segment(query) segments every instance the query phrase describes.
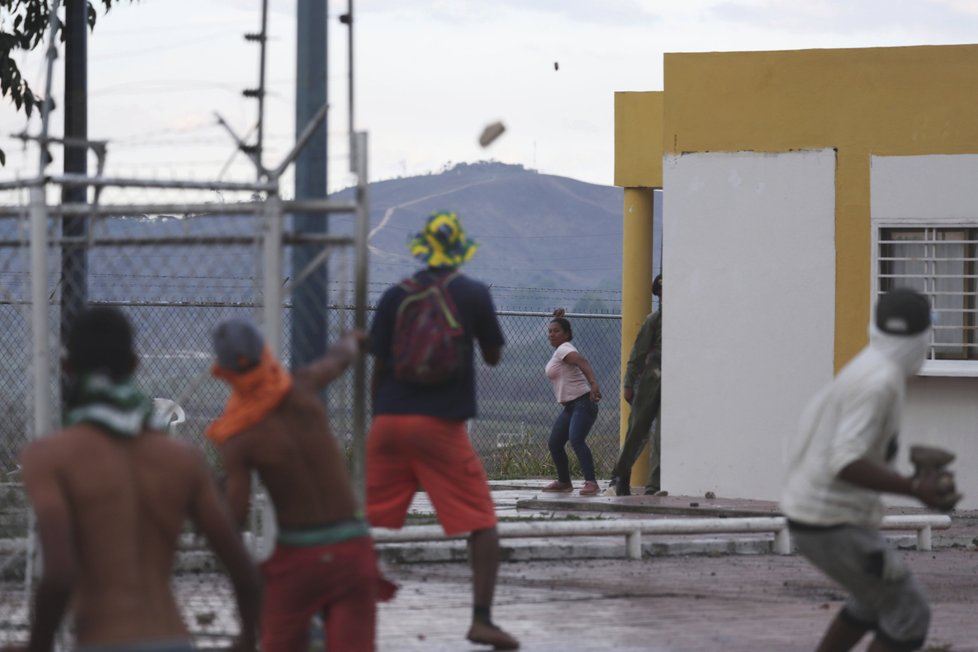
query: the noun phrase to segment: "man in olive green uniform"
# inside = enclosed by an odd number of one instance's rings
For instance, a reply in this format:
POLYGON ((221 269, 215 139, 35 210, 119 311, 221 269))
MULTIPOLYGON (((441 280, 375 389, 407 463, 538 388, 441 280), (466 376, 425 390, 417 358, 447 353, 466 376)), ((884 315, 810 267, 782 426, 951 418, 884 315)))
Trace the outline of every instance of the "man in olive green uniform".
POLYGON ((659 298, 660 308, 647 316, 635 340, 627 363, 623 386, 623 397, 631 406, 626 437, 612 474, 611 483, 604 495, 630 495, 630 479, 632 466, 645 444, 654 420, 655 426, 651 442, 649 476, 645 493, 649 495, 662 495, 660 481, 660 433, 659 418, 661 398, 661 335, 662 277, 660 273, 653 281, 653 295, 659 298))

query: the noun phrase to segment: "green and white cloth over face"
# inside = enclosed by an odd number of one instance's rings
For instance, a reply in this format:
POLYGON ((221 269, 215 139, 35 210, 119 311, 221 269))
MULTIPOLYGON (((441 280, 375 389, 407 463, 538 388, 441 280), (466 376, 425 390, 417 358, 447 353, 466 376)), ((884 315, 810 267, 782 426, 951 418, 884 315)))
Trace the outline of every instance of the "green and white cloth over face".
POLYGON ((165 429, 165 424, 154 415, 153 402, 136 388, 130 378, 116 383, 104 374, 94 373, 82 376, 72 391, 62 420, 66 426, 82 423, 90 423, 98 426, 115 435, 127 437, 134 437, 142 433, 147 426, 154 429, 165 429))

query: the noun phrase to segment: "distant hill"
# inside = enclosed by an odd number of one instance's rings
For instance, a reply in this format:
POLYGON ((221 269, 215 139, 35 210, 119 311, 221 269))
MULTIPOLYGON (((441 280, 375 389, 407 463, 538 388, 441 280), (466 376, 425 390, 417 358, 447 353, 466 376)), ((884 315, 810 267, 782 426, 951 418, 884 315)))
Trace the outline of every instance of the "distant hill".
MULTIPOLYGON (((532 309, 552 308, 560 304, 572 309, 581 300, 593 309, 618 310, 622 243, 622 190, 534 172, 519 166, 487 162, 457 165, 441 173, 372 183, 370 189, 371 240, 370 285, 372 292, 397 280, 419 265, 408 255, 407 244, 433 210, 446 209, 457 211, 469 236, 476 240, 480 248, 464 270, 492 285, 500 307, 532 309)), ((331 219, 331 228, 346 229, 349 218, 339 217, 331 219)), ((350 190, 337 195, 348 199, 350 190)))
MULTIPOLYGON (((519 166, 487 162, 457 165, 440 173, 371 183, 369 191, 370 229, 369 293, 372 304, 386 287, 420 267, 408 254, 407 243, 434 209, 455 210, 479 249, 464 271, 492 285, 498 308, 521 310, 549 310, 560 305, 572 310, 619 311, 622 239, 622 190, 531 171, 519 166)), ((246 302, 254 299, 256 288, 254 275, 259 227, 252 217, 233 218, 114 218, 98 222, 98 235, 125 238, 208 235, 254 235, 254 246, 196 247, 162 245, 155 247, 115 247, 92 251, 89 258, 89 292, 92 300, 186 302, 246 302)), ((11 259, 0 272, 10 297, 24 297, 30 284, 11 259)), ((352 235, 353 217, 348 215, 330 216, 330 232, 352 235)), ((13 220, 0 220, 0 237, 17 238, 20 226, 13 220)), ((340 280, 339 257, 332 258, 330 280, 340 280)), ((52 257, 50 268, 52 282, 58 275, 58 261, 52 257)), ((336 193, 336 198, 351 199, 352 188, 336 193)))

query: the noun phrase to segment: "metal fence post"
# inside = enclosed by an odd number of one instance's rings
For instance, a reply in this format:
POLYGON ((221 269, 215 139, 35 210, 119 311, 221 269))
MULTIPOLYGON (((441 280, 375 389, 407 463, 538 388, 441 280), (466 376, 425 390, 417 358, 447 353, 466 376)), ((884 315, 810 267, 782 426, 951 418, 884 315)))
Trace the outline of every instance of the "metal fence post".
POLYGON ((47 215, 45 203, 45 187, 39 184, 31 187, 30 229, 31 324, 32 330, 33 406, 33 435, 36 439, 51 429, 51 422, 49 352, 49 312, 47 278, 47 215))
MULTIPOLYGON (((280 358, 282 350, 282 272, 283 214, 281 200, 277 192, 272 192, 268 195, 263 213, 264 220, 262 250, 262 324, 267 346, 276 358, 280 358)), ((261 491, 266 494, 262 500, 256 501, 260 510, 260 519, 259 531, 255 533, 256 548, 255 553, 259 559, 270 553, 276 534, 275 515, 272 503, 254 473, 254 495, 261 491)))
POLYGON ((263 215, 265 221, 262 248, 262 307, 262 324, 266 342, 275 356, 280 358, 282 350, 282 247, 283 233, 281 201, 277 193, 270 193, 266 201, 266 205, 263 215))
MULTIPOLYGON (((46 59, 45 96, 41 109, 41 128, 38 143, 38 177, 30 189, 30 269, 32 348, 31 362, 33 369, 33 429, 32 438, 39 438, 51 429, 51 409, 49 351, 49 318, 47 292, 47 213, 44 177, 44 171, 48 162, 47 142, 52 104, 50 99, 52 90, 54 61, 57 57, 55 34, 58 23, 57 15, 60 0, 53 0, 49 11, 48 40, 46 59)), ((26 547, 25 588, 28 596, 32 594, 34 577, 38 570, 36 528, 36 515, 29 509, 26 547)))
MULTIPOLYGON (((50 429, 51 415, 50 377, 48 359, 49 350, 48 339, 49 321, 47 291, 47 239, 46 235, 47 215, 45 203, 45 186, 38 184, 30 188, 30 267, 32 350, 31 363, 33 371, 33 425, 32 438, 39 438, 50 429)), ((28 595, 32 594, 34 577, 38 567, 34 510, 29 510, 26 548, 25 589, 28 595)))
MULTIPOLYGON (((358 132, 355 136, 355 146, 354 153, 356 164, 357 184, 356 191, 355 280, 354 302, 355 306, 354 324, 357 329, 367 330, 367 320, 368 256, 369 210, 367 201, 368 189, 368 138, 366 132, 358 132)), ((367 410, 367 361, 362 354, 357 360, 354 368, 353 411, 352 472, 355 492, 361 505, 365 505, 365 457, 367 410)))

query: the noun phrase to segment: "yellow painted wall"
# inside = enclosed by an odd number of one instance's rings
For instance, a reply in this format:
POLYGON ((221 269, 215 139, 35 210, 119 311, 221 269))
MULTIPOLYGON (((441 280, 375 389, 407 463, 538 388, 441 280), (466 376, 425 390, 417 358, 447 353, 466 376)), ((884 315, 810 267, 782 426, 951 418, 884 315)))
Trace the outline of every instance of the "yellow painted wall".
POLYGON ((662 164, 663 142, 662 138, 663 94, 660 90, 647 92, 615 92, 615 185, 620 187, 641 188, 662 188, 662 164))
MULTIPOLYGON (((837 370, 865 345, 870 309, 870 243, 869 156, 978 153, 978 45, 955 46, 756 52, 666 54, 665 59, 663 105, 663 147, 666 153, 749 150, 779 152, 800 149, 837 148, 838 156, 836 191, 836 302, 835 363, 837 370)), ((630 106, 635 98, 623 97, 622 124, 616 126, 616 186, 657 177, 661 182, 661 164, 657 170, 629 151, 632 129, 638 144, 653 141, 635 121, 641 120, 640 108, 630 106)), ((616 94, 616 124, 619 117, 619 96, 631 94, 616 94)))

